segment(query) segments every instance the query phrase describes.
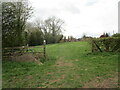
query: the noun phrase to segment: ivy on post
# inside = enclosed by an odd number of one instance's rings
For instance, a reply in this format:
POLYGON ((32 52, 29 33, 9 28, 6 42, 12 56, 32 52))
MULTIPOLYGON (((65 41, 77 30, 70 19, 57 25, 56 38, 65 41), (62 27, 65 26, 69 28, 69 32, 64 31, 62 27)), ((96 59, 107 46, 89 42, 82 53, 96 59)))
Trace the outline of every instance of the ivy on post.
POLYGON ((44 47, 44 56, 46 59, 46 40, 43 41, 44 47))

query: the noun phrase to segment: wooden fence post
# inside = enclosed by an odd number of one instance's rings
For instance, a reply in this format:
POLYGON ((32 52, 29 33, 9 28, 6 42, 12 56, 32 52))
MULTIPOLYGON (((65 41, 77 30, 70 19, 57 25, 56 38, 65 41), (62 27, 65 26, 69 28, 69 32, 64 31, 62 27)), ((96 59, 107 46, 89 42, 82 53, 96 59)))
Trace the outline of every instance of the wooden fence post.
POLYGON ((44 56, 46 59, 46 40, 43 41, 44 47, 44 56))
POLYGON ((93 40, 91 41, 92 45, 92 52, 94 52, 94 44, 93 40))

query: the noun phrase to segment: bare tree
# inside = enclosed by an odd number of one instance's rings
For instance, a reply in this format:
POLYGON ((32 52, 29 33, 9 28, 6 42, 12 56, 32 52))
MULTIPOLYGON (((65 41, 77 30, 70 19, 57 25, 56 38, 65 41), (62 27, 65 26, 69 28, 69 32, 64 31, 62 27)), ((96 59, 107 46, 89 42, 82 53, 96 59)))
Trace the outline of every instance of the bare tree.
POLYGON ((36 25, 39 29, 40 30, 42 31, 44 35, 44 39, 48 40, 46 41, 48 42, 55 43, 59 41, 59 40, 62 36, 61 37, 62 33, 63 29, 64 31, 63 24, 64 24, 63 20, 60 19, 55 17, 49 17, 49 18, 43 21, 42 20, 38 20, 36 21, 36 25))

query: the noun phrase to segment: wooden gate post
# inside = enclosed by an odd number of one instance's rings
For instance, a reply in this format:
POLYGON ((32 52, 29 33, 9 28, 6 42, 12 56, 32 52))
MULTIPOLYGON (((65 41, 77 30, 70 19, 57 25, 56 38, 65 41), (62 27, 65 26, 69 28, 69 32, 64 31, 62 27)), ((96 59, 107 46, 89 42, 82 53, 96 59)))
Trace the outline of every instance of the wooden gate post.
POLYGON ((44 47, 44 56, 46 59, 46 40, 43 41, 44 47))

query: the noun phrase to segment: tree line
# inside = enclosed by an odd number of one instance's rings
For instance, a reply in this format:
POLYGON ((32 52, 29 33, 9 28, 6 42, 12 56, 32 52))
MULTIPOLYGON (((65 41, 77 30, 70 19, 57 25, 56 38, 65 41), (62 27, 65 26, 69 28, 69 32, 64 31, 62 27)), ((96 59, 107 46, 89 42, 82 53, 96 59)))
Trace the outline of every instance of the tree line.
POLYGON ((36 20, 34 24, 32 23, 28 23, 27 21, 31 16, 33 12, 33 10, 31 6, 29 6, 29 4, 25 2, 3 2, 2 5, 2 46, 5 47, 12 47, 21 46, 29 44, 30 46, 39 45, 43 44, 43 40, 46 40, 47 44, 54 43, 58 43, 62 40, 63 36, 63 34, 62 34, 64 30, 63 26, 64 22, 64 21, 58 18, 53 16, 54 17, 48 17, 47 19, 43 20, 36 20))
POLYGON ((30 22, 27 29, 29 33, 29 39, 28 41, 29 45, 39 45, 43 43, 43 42, 40 41, 46 40, 47 45, 48 44, 53 43, 58 43, 62 40, 63 36, 62 33, 64 29, 63 26, 64 22, 60 19, 55 17, 55 16, 51 17, 50 17, 44 20, 39 20, 35 21, 34 25, 33 22, 31 25, 30 22), (30 26, 32 27, 29 27, 30 26))

